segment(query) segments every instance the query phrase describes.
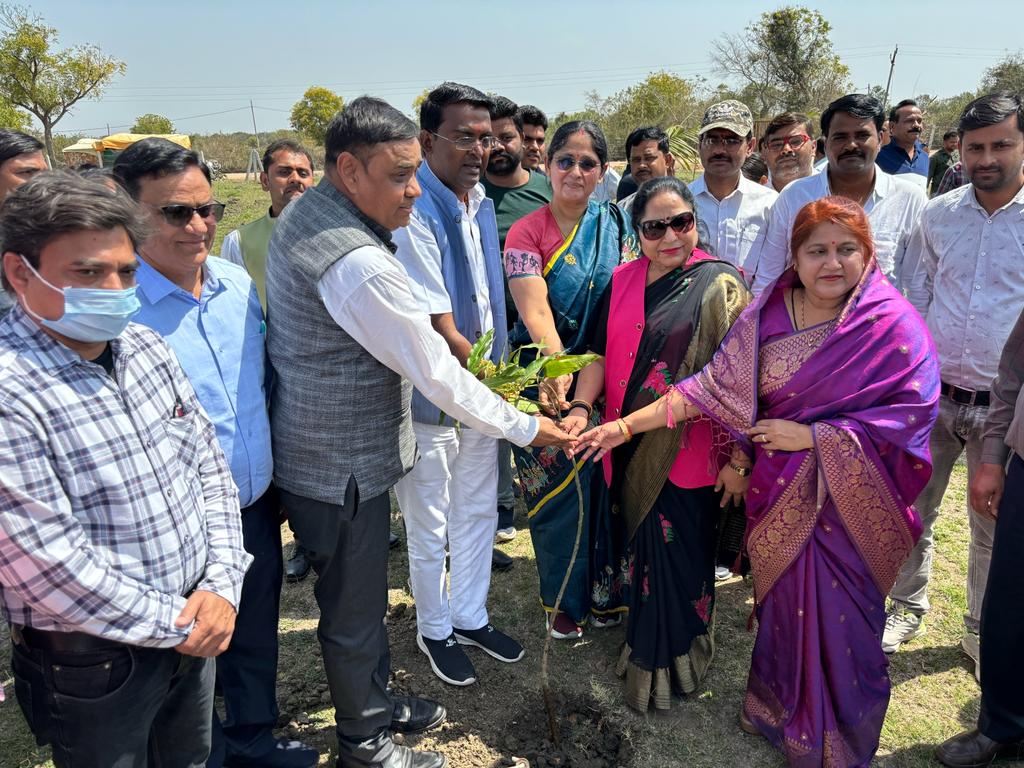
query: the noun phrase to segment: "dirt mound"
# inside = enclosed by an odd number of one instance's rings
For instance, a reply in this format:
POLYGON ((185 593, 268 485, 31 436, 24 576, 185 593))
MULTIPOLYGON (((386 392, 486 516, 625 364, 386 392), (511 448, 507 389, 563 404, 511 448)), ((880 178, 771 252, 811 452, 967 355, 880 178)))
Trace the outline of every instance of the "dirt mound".
POLYGON ((500 746, 502 752, 512 756, 501 761, 499 765, 524 767, 523 759, 532 768, 615 768, 629 764, 632 753, 632 745, 623 737, 624 729, 616 714, 593 698, 573 694, 568 697, 556 694, 555 703, 559 718, 561 747, 551 743, 547 717, 539 701, 537 708, 531 708, 509 718, 500 746))

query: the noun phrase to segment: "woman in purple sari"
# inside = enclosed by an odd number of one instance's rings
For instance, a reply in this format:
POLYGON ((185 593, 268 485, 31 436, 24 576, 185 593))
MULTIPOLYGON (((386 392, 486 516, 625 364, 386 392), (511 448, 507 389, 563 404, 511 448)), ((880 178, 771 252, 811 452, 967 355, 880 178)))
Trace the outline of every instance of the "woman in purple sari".
POLYGON ((753 570, 758 627, 741 720, 744 730, 765 735, 796 766, 867 766, 876 751, 890 693, 886 658, 881 649, 885 596, 920 533, 920 519, 911 505, 931 474, 928 437, 936 416, 939 380, 933 343, 923 321, 876 267, 868 221, 861 208, 845 198, 830 197, 808 204, 796 217, 792 238, 792 266, 741 315, 708 365, 647 408, 583 434, 577 449, 599 458, 634 434, 674 423, 675 419, 709 418, 723 427, 755 457, 747 498, 747 548, 753 570))

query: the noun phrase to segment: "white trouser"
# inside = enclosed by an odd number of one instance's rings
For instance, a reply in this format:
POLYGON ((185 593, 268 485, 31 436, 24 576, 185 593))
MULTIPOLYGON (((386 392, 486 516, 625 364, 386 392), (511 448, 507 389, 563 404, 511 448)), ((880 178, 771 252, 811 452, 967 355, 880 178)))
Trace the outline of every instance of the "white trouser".
POLYGON ((488 624, 486 605, 491 573, 492 550, 497 521, 497 441, 463 425, 460 429, 414 422, 414 430, 421 457, 411 472, 398 482, 395 491, 405 520, 410 576, 416 607, 419 632, 427 639, 442 640, 450 636, 453 627, 472 631, 488 624), (446 543, 450 557, 450 587, 446 586, 445 569, 446 543))

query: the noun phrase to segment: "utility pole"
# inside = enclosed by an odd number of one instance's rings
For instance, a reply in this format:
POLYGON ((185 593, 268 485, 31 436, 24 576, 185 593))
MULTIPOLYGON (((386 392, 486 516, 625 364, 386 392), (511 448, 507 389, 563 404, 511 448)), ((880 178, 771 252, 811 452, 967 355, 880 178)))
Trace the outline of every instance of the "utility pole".
POLYGON ((106 124, 107 130, 107 136, 111 135, 110 128, 110 124, 108 123, 106 124))
POLYGON ((255 116, 253 103, 250 98, 250 108, 252 117, 253 125, 253 132, 257 142, 257 150, 260 148, 261 144, 260 138, 258 133, 255 116))
POLYGON ((885 89, 885 93, 883 101, 883 106, 887 107, 890 89, 894 68, 896 58, 898 51, 898 43, 895 47, 890 59, 890 68, 886 86, 885 89))

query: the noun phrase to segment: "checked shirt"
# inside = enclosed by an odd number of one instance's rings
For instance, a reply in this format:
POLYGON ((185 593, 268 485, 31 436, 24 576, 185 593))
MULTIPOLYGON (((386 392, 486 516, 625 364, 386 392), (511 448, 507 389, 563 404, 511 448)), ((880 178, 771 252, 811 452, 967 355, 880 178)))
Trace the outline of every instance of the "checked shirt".
POLYGON ((114 377, 47 336, 17 305, 0 324, 0 604, 9 623, 52 631, 78 631, 134 645, 169 648, 182 642, 192 628, 173 625, 193 589, 215 592, 237 608, 244 573, 252 558, 243 550, 238 495, 212 426, 170 349, 154 331, 132 323, 112 345, 115 361, 114 377))

